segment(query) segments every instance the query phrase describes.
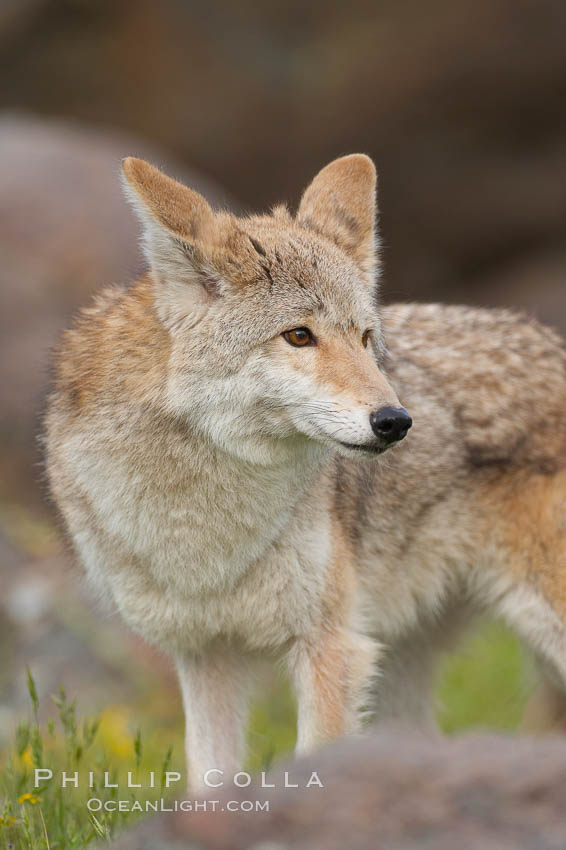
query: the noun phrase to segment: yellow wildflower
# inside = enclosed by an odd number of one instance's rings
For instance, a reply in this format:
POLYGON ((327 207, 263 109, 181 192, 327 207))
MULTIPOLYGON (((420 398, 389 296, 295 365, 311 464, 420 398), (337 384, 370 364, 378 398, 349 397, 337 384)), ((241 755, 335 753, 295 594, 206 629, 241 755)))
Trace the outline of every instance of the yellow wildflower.
POLYGON ((26 792, 18 798, 18 803, 22 804, 23 803, 27 802, 33 805, 40 801, 40 797, 29 792, 26 792))
POLYGON ((132 751, 132 740, 129 728, 129 723, 131 715, 128 709, 121 705, 113 705, 103 711, 100 718, 100 724, 99 735, 104 747, 119 758, 124 759, 131 757, 132 751))
POLYGON ((28 748, 22 753, 21 758, 22 764, 29 768, 33 767, 33 758, 31 754, 31 750, 32 749, 28 748))

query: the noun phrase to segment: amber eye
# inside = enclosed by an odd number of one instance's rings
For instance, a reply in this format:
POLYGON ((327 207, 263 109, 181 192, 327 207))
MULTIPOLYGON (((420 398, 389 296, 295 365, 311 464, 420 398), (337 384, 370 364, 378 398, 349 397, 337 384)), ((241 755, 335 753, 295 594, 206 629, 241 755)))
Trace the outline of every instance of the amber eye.
POLYGON ((362 337, 362 343, 365 349, 366 348, 367 348, 371 332, 371 330, 367 329, 364 333, 362 337))
POLYGON ((310 330, 305 327, 300 327, 284 332, 283 336, 290 345, 297 347, 302 347, 314 343, 314 338, 310 330))

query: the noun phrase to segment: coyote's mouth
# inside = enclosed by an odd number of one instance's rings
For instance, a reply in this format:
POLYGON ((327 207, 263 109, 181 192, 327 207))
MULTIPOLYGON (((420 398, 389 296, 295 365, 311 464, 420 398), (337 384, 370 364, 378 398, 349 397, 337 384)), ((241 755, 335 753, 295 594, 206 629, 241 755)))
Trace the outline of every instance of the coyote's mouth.
POLYGON ((378 455, 384 452, 389 446, 380 446, 376 444, 356 444, 340 441, 339 440, 340 445, 344 446, 346 448, 371 454, 376 454, 378 455))

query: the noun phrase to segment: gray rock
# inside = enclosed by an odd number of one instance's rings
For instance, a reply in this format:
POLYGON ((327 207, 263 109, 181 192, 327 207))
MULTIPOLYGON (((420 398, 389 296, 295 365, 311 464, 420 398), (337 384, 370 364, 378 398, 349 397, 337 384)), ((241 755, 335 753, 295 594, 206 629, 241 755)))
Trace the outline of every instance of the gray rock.
POLYGON ((194 847, 200 850, 365 850, 564 850, 566 843, 566 818, 564 812, 564 789, 566 785, 566 739, 533 739, 514 736, 468 735, 453 739, 429 739, 399 728, 388 728, 355 740, 345 740, 307 759, 270 771, 267 780, 277 785, 275 791, 229 788, 217 797, 221 807, 229 800, 269 800, 271 811, 246 813, 208 812, 160 815, 112 845, 118 850, 194 847), (326 787, 304 787, 314 769, 326 787), (299 789, 283 788, 285 769, 299 789))

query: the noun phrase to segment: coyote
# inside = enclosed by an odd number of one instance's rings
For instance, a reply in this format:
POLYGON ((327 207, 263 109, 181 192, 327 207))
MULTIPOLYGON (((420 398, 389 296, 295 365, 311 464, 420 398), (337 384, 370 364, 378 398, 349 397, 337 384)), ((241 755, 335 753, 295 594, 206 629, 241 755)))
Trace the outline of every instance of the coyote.
POLYGON ((377 296, 375 166, 365 154, 339 158, 321 170, 303 194, 296 216, 280 205, 269 214, 241 218, 212 210, 204 198, 136 157, 123 160, 125 189, 142 223, 149 272, 127 288, 106 288, 61 337, 46 421, 47 467, 51 490, 88 577, 137 633, 172 656, 178 672, 186 717, 186 756, 190 787, 201 788, 208 770, 237 771, 244 763, 246 713, 252 684, 265 659, 285 663, 298 699, 298 753, 360 728, 363 710, 371 706, 379 718, 429 724, 433 660, 475 613, 488 610, 505 619, 532 648, 557 686, 566 681, 566 349, 558 334, 519 314, 462 307, 406 304, 380 307, 377 296))

